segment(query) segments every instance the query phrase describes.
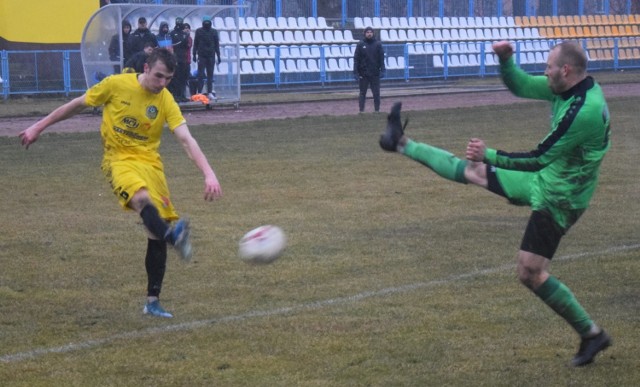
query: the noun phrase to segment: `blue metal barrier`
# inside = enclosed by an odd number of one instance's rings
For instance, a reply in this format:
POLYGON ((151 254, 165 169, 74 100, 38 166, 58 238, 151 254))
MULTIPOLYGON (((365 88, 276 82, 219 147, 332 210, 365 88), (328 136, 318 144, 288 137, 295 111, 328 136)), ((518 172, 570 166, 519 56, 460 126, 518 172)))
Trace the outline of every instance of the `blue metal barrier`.
MULTIPOLYGON (((294 54, 293 46, 241 47, 239 68, 242 87, 272 87, 276 89, 286 85, 313 84, 323 87, 343 86, 353 81, 353 44, 337 45, 298 45, 294 54)), ((494 76, 500 72, 489 42, 417 42, 402 44, 384 44, 387 59, 387 72, 385 80, 405 82, 422 79, 440 79, 494 76)), ((79 50, 59 50, 55 51, 0 51, 0 76, 2 80, 0 90, 4 100, 13 95, 63 94, 84 93, 86 86, 79 50)), ((597 39, 583 40, 583 46, 590 52, 589 71, 632 69, 640 69, 640 56, 629 55, 629 49, 623 46, 620 39, 615 38, 609 55, 599 56, 598 52, 590 48, 597 39)), ((515 60, 526 71, 539 74, 544 72, 548 51, 557 42, 553 40, 528 40, 515 42, 515 60)))
POLYGON ((86 84, 83 75, 79 50, 49 50, 27 51, 10 51, 4 50, 0 52, 2 86, 1 90, 3 98, 7 99, 10 95, 27 94, 63 94, 67 97, 72 93, 85 92, 86 84))

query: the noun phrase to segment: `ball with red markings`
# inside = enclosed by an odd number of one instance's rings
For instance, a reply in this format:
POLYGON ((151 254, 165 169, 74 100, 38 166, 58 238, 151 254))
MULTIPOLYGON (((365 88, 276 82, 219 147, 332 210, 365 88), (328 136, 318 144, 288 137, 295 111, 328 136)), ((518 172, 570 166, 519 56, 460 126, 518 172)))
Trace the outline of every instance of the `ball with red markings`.
POLYGON ((271 263, 281 256, 287 245, 287 239, 281 228, 273 225, 265 225, 256 228, 245 234, 240 240, 238 253, 240 258, 247 263, 256 265, 267 264, 271 263))

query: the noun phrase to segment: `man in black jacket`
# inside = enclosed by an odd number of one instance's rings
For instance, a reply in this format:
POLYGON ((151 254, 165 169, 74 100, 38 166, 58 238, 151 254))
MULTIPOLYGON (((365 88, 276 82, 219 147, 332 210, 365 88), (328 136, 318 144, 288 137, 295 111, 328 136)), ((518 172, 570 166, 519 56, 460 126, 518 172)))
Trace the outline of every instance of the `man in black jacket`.
POLYGON ((183 18, 179 17, 175 21, 175 26, 173 30, 170 34, 174 53, 177 61, 177 66, 174 78, 168 87, 169 90, 172 94, 177 102, 187 102, 188 100, 185 95, 186 86, 189 75, 190 65, 190 47, 189 42, 191 33, 186 30, 183 18))
POLYGON ((221 60, 220 53, 220 48, 218 31, 212 27, 211 17, 207 16, 203 16, 203 20, 202 27, 196 30, 193 45, 193 61, 198 63, 198 93, 201 93, 203 89, 205 72, 206 70, 208 98, 215 99, 215 92, 213 88, 214 63, 220 64, 221 60))
MULTIPOLYGON (((127 63, 128 59, 134 54, 131 49, 130 38, 132 26, 127 20, 123 20, 121 33, 122 37, 122 52, 123 56, 122 61, 123 64, 127 63)), ((109 59, 112 61, 121 61, 120 52, 120 34, 114 34, 111 39, 108 51, 109 51, 109 59)), ((120 65, 114 65, 114 73, 120 73, 121 69, 120 65)))
POLYGON ((147 21, 145 17, 140 17, 138 20, 138 28, 132 33, 130 38, 132 42, 130 42, 132 54, 135 54, 144 50, 145 43, 151 43, 153 48, 159 47, 156 36, 148 29, 147 25, 147 21))
POLYGON ((354 57, 354 76, 359 84, 359 112, 364 112, 365 103, 367 90, 370 86, 373 97, 375 111, 379 113, 380 105, 380 79, 385 76, 386 71, 384 59, 385 54, 381 42, 375 39, 374 32, 372 27, 366 27, 364 31, 364 37, 358 44, 355 50, 354 57))

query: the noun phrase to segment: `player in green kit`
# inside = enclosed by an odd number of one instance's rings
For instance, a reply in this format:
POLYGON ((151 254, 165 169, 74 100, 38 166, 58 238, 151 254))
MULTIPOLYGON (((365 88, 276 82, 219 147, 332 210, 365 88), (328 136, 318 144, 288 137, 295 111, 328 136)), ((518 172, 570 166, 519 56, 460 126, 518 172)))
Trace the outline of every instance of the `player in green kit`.
POLYGON ((142 74, 121 74, 108 77, 92 87, 83 95, 58 108, 44 118, 20 133, 22 145, 28 148, 48 126, 71 117, 89 107, 103 106, 104 110, 100 129, 104 152, 101 169, 123 208, 138 212, 147 231, 148 239, 145 263, 148 278, 147 297, 143 313, 160 317, 173 317, 158 302, 166 267, 167 244, 172 245, 184 261, 191 259, 190 229, 188 221, 179 219, 171 201, 159 149, 165 123, 204 176, 204 200, 211 201, 222 194, 218 180, 206 157, 191 134, 178 106, 166 87, 171 80, 176 67, 176 59, 167 49, 156 49, 149 55, 142 74), (178 220, 173 227, 169 222, 178 220))
POLYGON ((580 347, 571 364, 577 367, 591 363, 597 354, 611 345, 611 340, 605 331, 595 324, 567 286, 549 273, 548 268, 562 237, 585 211, 596 188, 601 162, 609 147, 610 123, 608 108, 601 88, 586 72, 587 58, 583 49, 577 42, 567 41, 554 46, 550 51, 544 76, 532 76, 517 67, 512 57, 513 49, 509 42, 494 43, 493 48, 500 60, 502 79, 511 92, 520 97, 551 101, 552 107, 551 130, 533 151, 514 153, 488 148, 482 139, 474 138, 469 141, 463 160, 444 150, 405 137, 400 117, 401 103, 396 103, 389 114, 387 128, 380 138, 380 145, 385 151, 398 152, 423 164, 444 178, 465 184, 469 183, 480 186, 507 199, 514 204, 531 206, 532 210, 519 250, 517 269, 519 280, 559 315, 566 320, 581 337, 580 347))

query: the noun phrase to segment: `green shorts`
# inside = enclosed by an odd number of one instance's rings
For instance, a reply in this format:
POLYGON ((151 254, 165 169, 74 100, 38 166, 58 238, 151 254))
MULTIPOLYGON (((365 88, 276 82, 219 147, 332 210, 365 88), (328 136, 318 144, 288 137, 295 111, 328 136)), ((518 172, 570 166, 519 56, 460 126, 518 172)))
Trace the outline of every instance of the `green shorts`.
POLYGON ((504 197, 511 203, 515 205, 531 206, 534 211, 539 211, 548 212, 560 228, 566 232, 578 219, 584 211, 584 209, 573 209, 559 208, 550 204, 548 205, 542 205, 532 206, 532 186, 536 173, 502 169, 487 165, 487 170, 488 190, 494 193, 504 197))

